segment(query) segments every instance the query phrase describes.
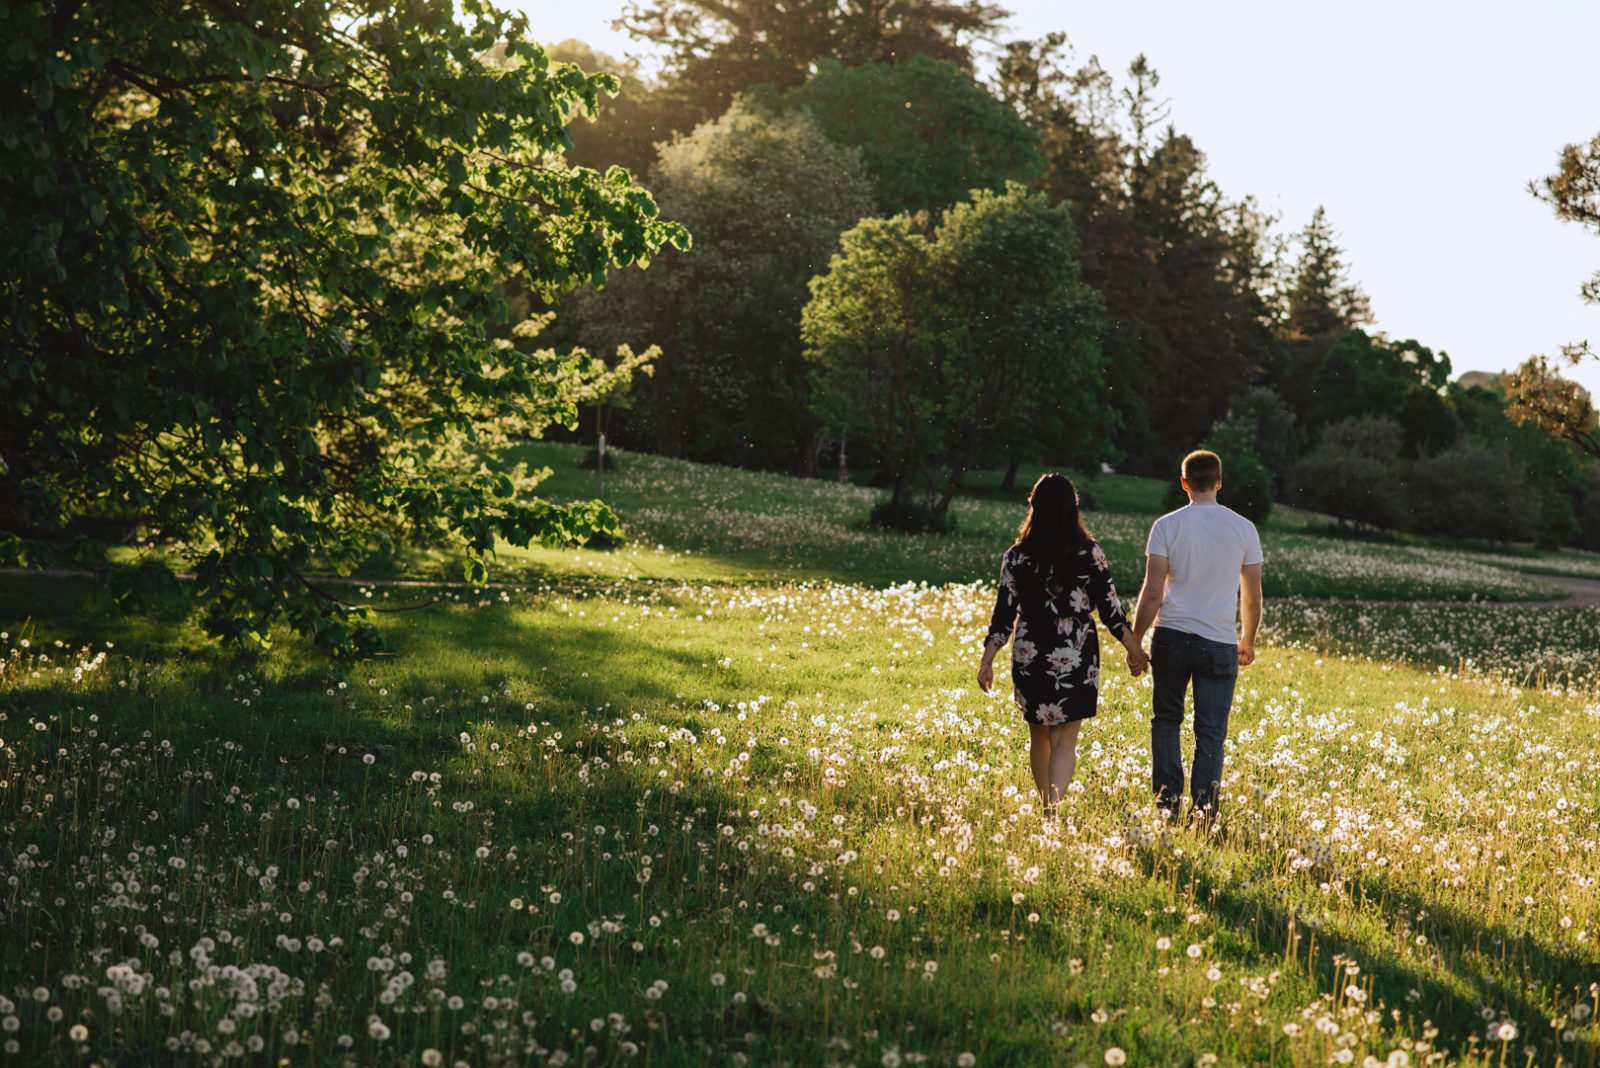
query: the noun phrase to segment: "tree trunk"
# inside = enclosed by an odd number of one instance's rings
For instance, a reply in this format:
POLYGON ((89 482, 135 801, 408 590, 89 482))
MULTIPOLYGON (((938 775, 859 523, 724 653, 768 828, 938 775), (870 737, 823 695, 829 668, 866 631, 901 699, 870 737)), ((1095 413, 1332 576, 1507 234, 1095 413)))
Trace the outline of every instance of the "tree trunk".
POLYGON ((1008 467, 1001 484, 1002 490, 1010 490, 1015 488, 1016 480, 1020 464, 1020 459, 1014 458, 1010 460, 1008 467))

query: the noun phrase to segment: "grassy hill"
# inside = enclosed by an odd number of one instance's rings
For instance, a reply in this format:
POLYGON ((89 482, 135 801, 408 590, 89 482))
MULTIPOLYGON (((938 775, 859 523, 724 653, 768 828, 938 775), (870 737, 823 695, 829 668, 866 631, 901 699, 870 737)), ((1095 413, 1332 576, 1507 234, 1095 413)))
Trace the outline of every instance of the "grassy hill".
MULTIPOLYGON (((82 583, 35 579, 0 582, 0 1043, 14 1063, 499 1064, 1594 1064, 1600 1051, 1600 790, 1600 697, 1593 688, 1600 613, 1482 606, 1271 605, 1271 644, 1240 679, 1221 822, 1211 833, 1163 825, 1148 802, 1148 684, 1110 667, 1062 821, 1043 822, 1031 792, 1020 716, 971 682, 996 558, 1020 515, 1017 503, 981 492, 962 502, 956 538, 908 538, 865 529, 873 491, 628 456, 607 487, 630 532, 623 549, 507 552, 501 574, 525 585, 456 589, 428 608, 382 616, 391 654, 354 664, 319 661, 294 641, 250 657, 204 647, 179 618, 111 621, 82 583)), ((1515 573, 1521 559, 1320 538, 1292 521, 1266 530, 1269 561, 1289 592, 1387 590, 1434 599, 1537 590, 1515 573)), ((1111 549, 1125 594, 1135 585, 1151 484, 1097 483, 1091 524, 1111 549)), ((535 446, 525 456, 552 467, 551 494, 585 493, 593 477, 570 448, 535 446)), ((384 608, 425 600, 416 589, 370 586, 384 608)), ((406 559, 412 575, 448 562, 406 559)), ((1581 573, 1587 557, 1545 561, 1581 573)))

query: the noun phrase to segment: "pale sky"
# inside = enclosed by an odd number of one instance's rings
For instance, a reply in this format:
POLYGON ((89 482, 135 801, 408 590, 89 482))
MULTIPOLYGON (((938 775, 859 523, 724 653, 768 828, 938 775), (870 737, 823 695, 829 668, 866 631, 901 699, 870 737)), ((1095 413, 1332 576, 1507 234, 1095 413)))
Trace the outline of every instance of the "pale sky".
MULTIPOLYGON (((1130 60, 1142 51, 1161 75, 1160 92, 1171 101, 1170 121, 1208 155, 1209 172, 1230 199, 1253 195, 1287 233, 1302 229, 1320 203, 1337 231, 1353 279, 1369 294, 1378 328, 1397 340, 1412 337, 1450 356, 1454 372, 1508 370, 1533 353, 1555 354, 1562 343, 1588 339, 1600 350, 1600 306, 1583 304, 1578 289, 1600 266, 1600 237, 1559 219, 1525 190, 1528 182, 1554 171, 1561 146, 1600 134, 1600 1, 1534 0, 1518 3, 1476 0, 1350 0, 1335 7, 1268 0, 1152 0, 1123 4, 1068 5, 1048 0, 999 0, 1013 14, 1003 40, 1066 31, 1080 63, 1093 54, 1120 82, 1130 60)), ((625 0, 504 0, 529 13, 535 38, 550 43, 574 36, 610 54, 648 54, 643 45, 609 29, 625 0)), ((1600 360, 1591 360, 1571 375, 1600 397, 1600 360)))

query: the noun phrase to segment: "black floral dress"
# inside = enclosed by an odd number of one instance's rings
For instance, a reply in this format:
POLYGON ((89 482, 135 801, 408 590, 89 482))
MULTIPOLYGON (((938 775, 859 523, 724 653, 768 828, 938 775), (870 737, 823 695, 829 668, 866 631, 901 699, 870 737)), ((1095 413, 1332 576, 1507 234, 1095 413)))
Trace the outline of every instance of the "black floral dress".
POLYGON ((1095 609, 1110 632, 1120 639, 1128 622, 1115 590, 1105 555, 1097 542, 1089 539, 1065 568, 1045 566, 1046 574, 1021 545, 1013 545, 1003 556, 998 596, 986 643, 997 648, 1011 640, 1013 696, 1028 723, 1051 726, 1095 716, 1099 676, 1099 644, 1090 609, 1095 609))

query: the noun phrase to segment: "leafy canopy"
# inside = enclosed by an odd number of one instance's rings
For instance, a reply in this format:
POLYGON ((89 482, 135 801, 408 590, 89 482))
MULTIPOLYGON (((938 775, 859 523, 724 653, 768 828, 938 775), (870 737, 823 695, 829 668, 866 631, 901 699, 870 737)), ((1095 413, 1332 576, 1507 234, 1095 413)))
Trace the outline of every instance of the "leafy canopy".
POLYGON ((725 114, 660 147, 661 157, 648 178, 665 212, 690 227, 697 237, 692 252, 662 254, 647 272, 621 273, 605 291, 583 294, 572 304, 585 341, 597 345, 657 341, 664 347, 648 390, 634 411, 658 453, 749 466, 786 467, 803 473, 803 462, 814 456, 816 423, 809 409, 808 368, 802 359, 799 326, 810 277, 822 271, 839 246, 839 235, 872 210, 871 192, 856 150, 831 143, 806 112, 772 113, 741 96, 725 114))
POLYGON ((1016 447, 1015 428, 1032 428, 1038 453, 1092 467, 1107 455, 1116 420, 1102 389, 1106 361, 1099 343, 1101 307, 1098 297, 1080 281, 1068 208, 1049 205, 1043 194, 1012 182, 1003 192, 974 190, 969 201, 950 207, 930 236, 910 214, 865 219, 842 237, 843 251, 811 285, 812 297, 801 320, 807 358, 815 364, 815 406, 829 429, 867 437, 890 477, 896 506, 920 496, 935 516, 943 516, 966 470, 993 444, 1004 439, 1016 447))
POLYGON ((109 573, 130 600, 173 591, 178 567, 192 568, 213 636, 263 638, 281 617, 331 650, 349 650, 359 636, 351 610, 305 577, 315 566, 347 566, 402 535, 466 544, 477 578, 496 541, 567 540, 615 523, 600 504, 563 507, 519 495, 513 478, 491 473, 471 455, 487 430, 570 420, 573 388, 601 373, 586 362, 530 351, 512 335, 496 285, 509 276, 539 296, 602 280, 609 265, 643 261, 667 241, 686 244, 685 231, 658 219, 652 199, 618 170, 605 176, 560 164, 569 110, 588 109, 616 80, 555 63, 526 38, 527 22, 478 0, 426 0, 132 4, 104 2, 7 4, 0 11, 5 82, 19 91, 0 117, 0 236, 8 249, 0 292, 0 556, 37 565, 71 562, 109 573), (107 542, 136 539, 153 548, 133 571, 110 568, 107 542))
MULTIPOLYGON (((1593 399, 1581 387, 1560 375, 1559 364, 1574 366, 1594 353, 1587 341, 1564 346, 1558 362, 1542 355, 1532 356, 1503 380, 1508 402, 1507 412, 1520 422, 1532 422, 1551 436, 1566 440, 1594 457, 1600 458, 1600 431, 1593 399)), ((1558 217, 1600 234, 1600 134, 1588 143, 1564 146, 1556 173, 1530 186, 1533 194, 1553 206, 1558 217)), ((1580 288, 1584 301, 1600 304, 1600 271, 1580 288)))
POLYGON ((781 107, 809 110, 831 141, 859 148, 880 209, 885 215, 908 211, 939 211, 965 198, 974 187, 1001 191, 1009 179, 1026 179, 1038 171, 1043 161, 1037 133, 1011 108, 995 99, 966 72, 953 63, 919 55, 903 63, 865 63, 850 68, 833 59, 820 62, 815 76, 776 100, 781 107))

